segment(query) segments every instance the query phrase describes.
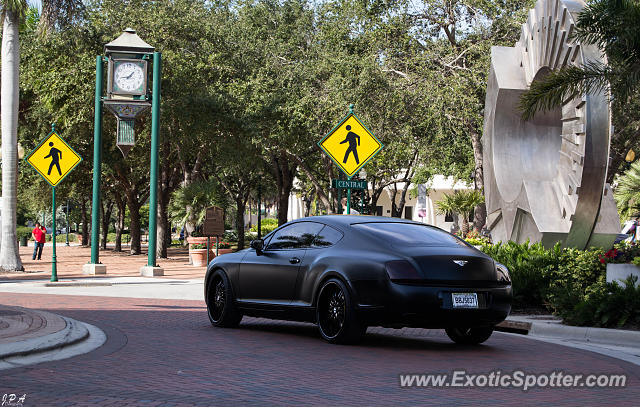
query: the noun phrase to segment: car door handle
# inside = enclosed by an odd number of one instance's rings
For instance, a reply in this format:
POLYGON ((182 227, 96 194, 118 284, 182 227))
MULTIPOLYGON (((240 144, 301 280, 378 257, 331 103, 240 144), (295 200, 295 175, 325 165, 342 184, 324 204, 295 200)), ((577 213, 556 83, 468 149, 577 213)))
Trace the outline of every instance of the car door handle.
POLYGON ((300 263, 300 259, 296 257, 293 257, 289 259, 289 262, 292 264, 296 264, 300 263))

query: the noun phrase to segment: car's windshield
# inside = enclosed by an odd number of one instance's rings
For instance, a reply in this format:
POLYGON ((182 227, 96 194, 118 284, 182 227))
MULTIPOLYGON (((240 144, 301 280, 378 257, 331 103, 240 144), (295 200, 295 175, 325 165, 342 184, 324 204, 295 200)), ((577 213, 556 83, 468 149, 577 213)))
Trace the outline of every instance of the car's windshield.
POLYGON ((416 246, 447 246, 458 245, 468 247, 466 243, 452 235, 438 228, 422 225, 409 223, 377 222, 353 224, 352 226, 357 229, 374 236, 378 240, 392 245, 397 247, 416 246))

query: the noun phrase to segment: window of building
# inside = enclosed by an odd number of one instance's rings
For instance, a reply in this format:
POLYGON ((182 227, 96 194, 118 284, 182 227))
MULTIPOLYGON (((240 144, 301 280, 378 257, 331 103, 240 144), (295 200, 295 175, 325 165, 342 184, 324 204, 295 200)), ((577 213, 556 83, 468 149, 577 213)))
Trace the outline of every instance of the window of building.
POLYGON ((452 222, 454 221, 452 212, 447 212, 445 215, 445 222, 452 222))
POLYGON ((376 206, 376 216, 383 216, 383 206, 376 206))
POLYGON ((413 207, 411 206, 405 206, 404 211, 404 218, 407 219, 412 220, 413 218, 413 207))

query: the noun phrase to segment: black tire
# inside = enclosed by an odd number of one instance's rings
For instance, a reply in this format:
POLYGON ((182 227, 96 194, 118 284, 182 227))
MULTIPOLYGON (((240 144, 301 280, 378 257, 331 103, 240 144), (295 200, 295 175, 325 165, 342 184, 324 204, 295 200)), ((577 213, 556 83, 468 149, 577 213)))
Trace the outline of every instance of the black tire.
POLYGON ((321 336, 328 342, 338 344, 354 344, 360 341, 366 331, 366 326, 358 321, 354 305, 349 291, 344 283, 337 279, 330 279, 323 284, 319 292, 316 307, 316 319, 321 336))
POLYGON ((239 311, 236 306, 232 288, 228 278, 224 272, 219 270, 210 278, 209 283, 207 299, 207 308, 210 321, 214 326, 219 327, 233 328, 238 326, 243 316, 239 311))
POLYGON ((466 328, 462 327, 448 328, 445 330, 450 339, 458 344, 475 345, 485 342, 492 334, 494 330, 493 325, 488 327, 478 327, 466 328))

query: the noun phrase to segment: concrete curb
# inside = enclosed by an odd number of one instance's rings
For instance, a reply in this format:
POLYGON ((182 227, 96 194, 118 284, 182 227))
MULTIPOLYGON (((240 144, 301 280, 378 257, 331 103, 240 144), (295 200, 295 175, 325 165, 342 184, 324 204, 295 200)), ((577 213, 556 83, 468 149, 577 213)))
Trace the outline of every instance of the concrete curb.
POLYGON ((3 344, 0 354, 0 359, 5 359, 11 357, 29 355, 61 348, 75 344, 85 339, 89 336, 89 332, 85 326, 81 323, 72 319, 61 316, 66 324, 65 328, 59 331, 40 337, 31 338, 20 341, 3 344))
POLYGON ((526 316, 512 316, 499 325, 499 330, 524 334, 534 337, 540 337, 571 340, 586 342, 632 347, 636 348, 640 347, 640 331, 633 331, 616 329, 589 327, 582 327, 563 325, 559 320, 544 322, 538 320, 534 320, 526 316))
POLYGON ((62 347, 52 348, 48 350, 42 349, 38 352, 4 358, 0 358, 0 370, 5 370, 20 367, 28 366, 65 359, 88 353, 100 347, 106 342, 107 338, 106 334, 101 330, 95 326, 78 321, 73 321, 78 325, 82 326, 88 333, 85 339, 69 344, 69 343, 62 347))

